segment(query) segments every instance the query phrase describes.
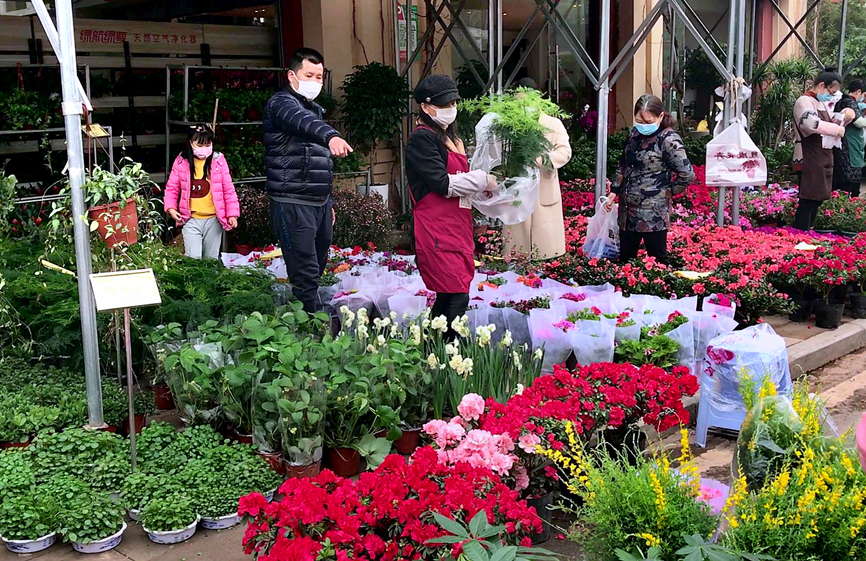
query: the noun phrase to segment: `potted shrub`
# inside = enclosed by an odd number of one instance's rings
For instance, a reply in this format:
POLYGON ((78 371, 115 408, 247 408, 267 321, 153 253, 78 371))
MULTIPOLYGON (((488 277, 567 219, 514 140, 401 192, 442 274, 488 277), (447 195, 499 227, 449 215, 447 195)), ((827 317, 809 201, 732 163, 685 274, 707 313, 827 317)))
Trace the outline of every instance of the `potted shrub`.
MULTIPOLYGON (((242 362, 236 360, 234 364, 225 366, 220 372, 219 385, 221 411, 232 425, 235 436, 252 435, 253 429, 253 389, 259 369, 255 364, 242 362)), ((251 437, 243 443, 252 443, 251 437)))
POLYGON ((46 501, 36 495, 31 491, 19 493, 3 492, 3 499, 0 503, 0 534, 7 548, 11 552, 21 554, 35 553, 46 549, 55 543, 57 536, 57 506, 50 501, 46 501))
POLYGON ((344 93, 342 111, 343 121, 348 132, 349 141, 353 144, 355 150, 369 155, 371 171, 375 166, 377 148, 380 143, 394 140, 399 132, 402 120, 405 116, 405 102, 411 93, 408 83, 393 67, 377 62, 372 62, 366 65, 354 67, 354 71, 345 78, 341 88, 344 93))
POLYGON ((144 529, 151 541, 158 544, 176 544, 187 540, 194 535, 200 518, 197 514, 193 503, 187 495, 182 493, 173 493, 161 497, 152 499, 141 513, 141 521, 144 529))
POLYGON ((65 540, 72 542, 73 548, 80 553, 100 553, 114 548, 119 544, 127 526, 123 519, 123 510, 119 503, 113 500, 103 493, 91 492, 79 496, 65 506, 60 515, 60 528, 65 540))
POLYGON ((157 372, 156 377, 153 381, 153 389, 156 409, 165 410, 174 409, 174 401, 165 378, 165 359, 168 354, 179 349, 182 344, 184 337, 183 329, 179 323, 170 323, 165 325, 161 325, 156 328, 145 337, 144 341, 154 358, 157 372))
POLYGON ((218 486, 206 486, 198 490, 196 498, 196 509, 201 517, 201 524, 204 529, 219 530, 231 528, 239 523, 238 506, 239 498, 245 494, 230 485, 225 485, 218 486))
POLYGON ((273 381, 268 389, 268 395, 271 400, 262 406, 274 409, 280 420, 281 442, 287 474, 291 477, 313 477, 320 471, 323 452, 327 401, 323 377, 327 372, 313 373, 296 370, 278 365, 277 371, 286 374, 273 381))

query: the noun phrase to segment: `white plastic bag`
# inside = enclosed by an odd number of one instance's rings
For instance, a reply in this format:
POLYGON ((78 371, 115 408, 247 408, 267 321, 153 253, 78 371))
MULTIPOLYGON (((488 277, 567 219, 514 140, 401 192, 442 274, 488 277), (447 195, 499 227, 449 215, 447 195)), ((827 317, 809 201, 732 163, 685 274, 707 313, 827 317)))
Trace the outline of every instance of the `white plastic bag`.
POLYGON ((735 317, 736 307, 736 303, 732 300, 730 307, 714 304, 709 301, 718 295, 712 294, 704 299, 703 304, 703 311, 712 313, 721 316, 733 319, 735 317))
MULTIPOLYGON (((538 168, 527 169, 522 176, 506 178, 499 183, 499 189, 497 193, 479 192, 469 197, 472 205, 484 215, 501 220, 505 225, 515 225, 526 221, 536 208, 540 190, 540 178, 538 168)), ((470 170, 482 170, 488 173, 497 166, 503 164, 503 155, 501 141, 492 133, 491 128, 498 115, 494 113, 487 113, 476 126, 476 149, 471 160, 470 170)))
POLYGON ((780 336, 767 324, 761 324, 741 330, 721 335, 713 339, 707 347, 703 373, 700 378, 702 394, 706 392, 714 408, 723 411, 745 411, 745 406, 739 392, 741 371, 759 385, 766 375, 774 383, 779 394, 786 395, 790 393, 792 386, 785 340, 780 336))
POLYGON ((588 365, 596 363, 613 362, 615 331, 613 326, 604 321, 580 320, 576 324, 572 337, 572 349, 578 364, 583 365, 588 365))
POLYGON ((542 372, 552 372, 554 365, 564 363, 572 353, 571 334, 555 327, 554 324, 561 320, 564 314, 555 310, 541 309, 530 310, 529 319, 529 327, 532 340, 532 346, 533 350, 544 348, 544 355, 542 365, 542 372))
POLYGON ((767 166, 766 159, 748 134, 742 123, 736 122, 728 127, 708 143, 706 154, 706 184, 712 186, 732 186, 765 185, 767 181, 767 166))
POLYGON ((617 221, 617 204, 612 205, 610 211, 605 209, 606 197, 602 197, 597 201, 595 215, 588 220, 586 239, 583 248, 584 254, 590 258, 601 258, 614 259, 619 256, 619 227, 617 221))

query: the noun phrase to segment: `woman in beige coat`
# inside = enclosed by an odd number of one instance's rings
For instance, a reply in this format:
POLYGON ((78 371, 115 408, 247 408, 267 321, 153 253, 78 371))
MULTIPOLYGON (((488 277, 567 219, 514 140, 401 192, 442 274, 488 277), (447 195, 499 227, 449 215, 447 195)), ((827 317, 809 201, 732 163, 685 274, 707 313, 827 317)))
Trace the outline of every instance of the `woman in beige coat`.
MULTIPOLYGON (((546 159, 539 158, 540 178, 540 191, 537 207, 529 219, 517 225, 503 227, 504 256, 527 255, 534 259, 548 259, 562 255, 566 252, 561 191, 558 170, 570 160, 572 152, 567 132, 562 122, 557 118, 541 113, 538 121, 548 129, 546 136, 553 147, 546 159)), ((518 82, 520 86, 538 88, 531 79, 525 79, 518 82)))

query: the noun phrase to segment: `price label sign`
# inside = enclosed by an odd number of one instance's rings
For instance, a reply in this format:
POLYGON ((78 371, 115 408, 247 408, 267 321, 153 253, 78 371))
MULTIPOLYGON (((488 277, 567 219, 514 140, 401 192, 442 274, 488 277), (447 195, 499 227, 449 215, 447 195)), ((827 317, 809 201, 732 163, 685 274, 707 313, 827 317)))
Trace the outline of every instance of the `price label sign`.
POLYGON ((101 312, 130 308, 135 308, 161 305, 161 299, 156 281, 152 269, 138 270, 93 274, 89 276, 95 299, 97 310, 101 312))

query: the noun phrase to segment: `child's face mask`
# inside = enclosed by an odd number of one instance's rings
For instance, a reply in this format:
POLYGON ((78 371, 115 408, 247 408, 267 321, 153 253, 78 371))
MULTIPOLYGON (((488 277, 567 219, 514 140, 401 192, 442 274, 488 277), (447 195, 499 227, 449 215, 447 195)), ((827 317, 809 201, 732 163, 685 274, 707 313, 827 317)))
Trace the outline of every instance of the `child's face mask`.
POLYGON ((192 148, 193 154, 196 159, 202 160, 206 159, 212 155, 213 151, 213 145, 200 147, 194 146, 192 148))

